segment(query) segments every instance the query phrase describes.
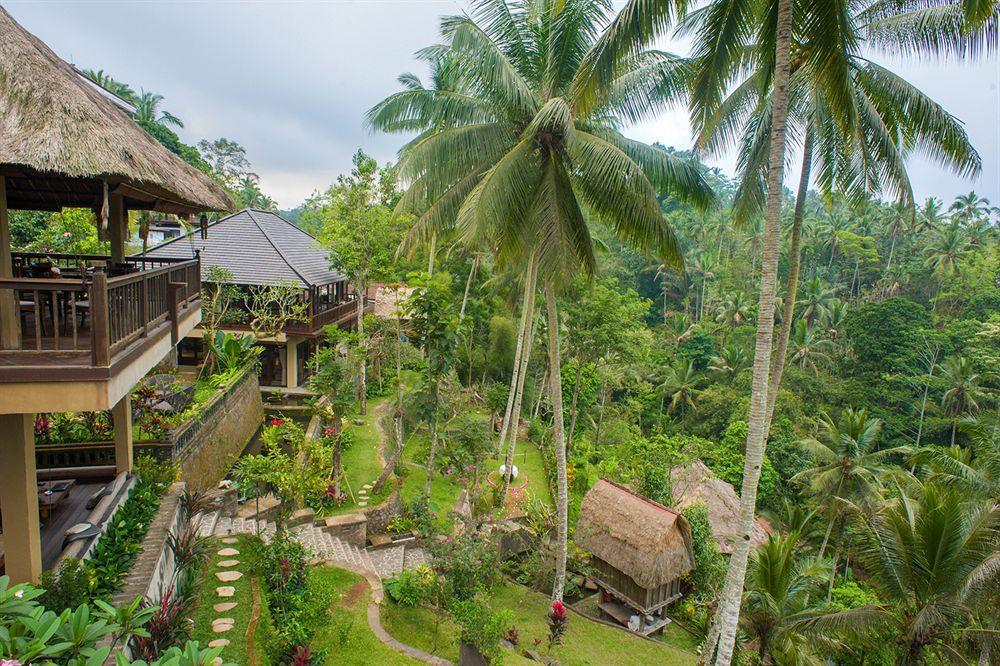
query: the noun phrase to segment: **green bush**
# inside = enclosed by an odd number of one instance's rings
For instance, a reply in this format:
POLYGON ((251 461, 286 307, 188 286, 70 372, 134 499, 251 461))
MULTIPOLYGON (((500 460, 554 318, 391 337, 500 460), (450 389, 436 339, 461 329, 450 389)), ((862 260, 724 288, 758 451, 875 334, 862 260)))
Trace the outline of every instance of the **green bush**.
POLYGON ((61 612, 66 609, 74 609, 81 605, 90 601, 91 591, 91 574, 88 568, 77 558, 67 558, 60 565, 58 570, 47 570, 42 573, 40 579, 40 585, 45 591, 42 601, 47 609, 57 612, 61 612))
POLYGON ((421 565, 411 569, 406 569, 396 574, 385 582, 384 586, 390 597, 400 605, 412 607, 425 604, 431 602, 434 598, 438 582, 437 576, 429 566, 421 565))
POLYGON ((513 614, 507 610, 495 612, 490 608, 490 601, 487 596, 480 594, 472 598, 455 603, 452 608, 453 617, 461 629, 461 640, 476 647, 490 665, 502 663, 502 652, 499 641, 509 630, 513 623, 513 614))

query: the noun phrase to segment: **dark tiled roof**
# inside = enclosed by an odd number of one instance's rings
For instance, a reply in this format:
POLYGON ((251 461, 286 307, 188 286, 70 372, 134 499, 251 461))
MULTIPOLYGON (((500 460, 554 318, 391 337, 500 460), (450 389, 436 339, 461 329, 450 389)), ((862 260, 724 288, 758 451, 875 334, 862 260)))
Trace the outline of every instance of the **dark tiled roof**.
POLYGON ((344 280, 343 274, 331 268, 327 252, 314 237, 272 212, 253 209, 245 209, 210 224, 207 238, 202 238, 198 229, 148 250, 147 256, 155 258, 192 258, 196 249, 201 251, 203 278, 211 266, 218 266, 232 272, 236 284, 272 284, 284 281, 303 286, 320 286, 344 280))

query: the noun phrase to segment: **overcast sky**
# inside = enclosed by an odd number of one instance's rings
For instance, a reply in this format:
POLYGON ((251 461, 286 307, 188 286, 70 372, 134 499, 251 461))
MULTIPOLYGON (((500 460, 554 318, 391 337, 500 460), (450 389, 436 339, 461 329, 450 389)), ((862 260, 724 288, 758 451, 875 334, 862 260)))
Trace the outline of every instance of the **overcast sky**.
MULTIPOLYGON (((465 2, 440 0, 384 0, 309 2, 146 2, 3 0, 4 7, 25 27, 46 42, 58 55, 82 68, 103 69, 118 80, 165 95, 164 107, 186 122, 179 135, 188 143, 224 136, 243 144, 265 191, 284 208, 294 207, 313 191, 325 188, 338 174, 350 168, 351 155, 359 146, 382 161, 392 159, 405 138, 394 135, 372 135, 361 126, 365 110, 398 88, 395 77, 406 71, 424 72, 411 54, 438 39, 438 18, 463 11, 465 2)), ((975 183, 963 180, 916 156, 911 160, 911 175, 917 197, 936 196, 949 201, 955 194, 973 189, 1000 205, 1000 63, 995 59, 970 64, 885 61, 963 120, 983 160, 983 174, 975 183)), ((634 138, 689 149, 692 139, 685 113, 679 110, 625 131, 634 138)), ((714 163, 732 175, 734 160, 730 156, 714 163)), ((662 46, 683 54, 686 44, 668 42, 662 46)))

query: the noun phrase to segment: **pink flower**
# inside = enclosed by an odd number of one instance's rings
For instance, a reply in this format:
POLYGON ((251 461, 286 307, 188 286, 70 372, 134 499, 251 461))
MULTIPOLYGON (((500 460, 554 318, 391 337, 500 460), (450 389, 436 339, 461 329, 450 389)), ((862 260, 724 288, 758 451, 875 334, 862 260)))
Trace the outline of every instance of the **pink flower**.
POLYGON ((333 427, 328 427, 323 431, 323 435, 329 437, 333 435, 334 431, 333 427))
POLYGON ((557 601, 552 604, 552 613, 553 617, 558 619, 566 616, 566 607, 561 601, 557 601))

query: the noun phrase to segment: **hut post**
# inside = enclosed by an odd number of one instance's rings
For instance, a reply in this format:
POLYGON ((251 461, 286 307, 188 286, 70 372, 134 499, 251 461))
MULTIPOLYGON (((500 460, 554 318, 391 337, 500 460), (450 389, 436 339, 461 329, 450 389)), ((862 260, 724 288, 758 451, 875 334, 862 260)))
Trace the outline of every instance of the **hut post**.
MULTIPOLYGON (((0 290, 0 349, 20 349, 20 332, 18 318, 18 306, 14 290, 0 290)), ((6 177, 0 173, 0 279, 13 278, 13 265, 11 253, 11 239, 7 208, 6 185, 6 177)))

